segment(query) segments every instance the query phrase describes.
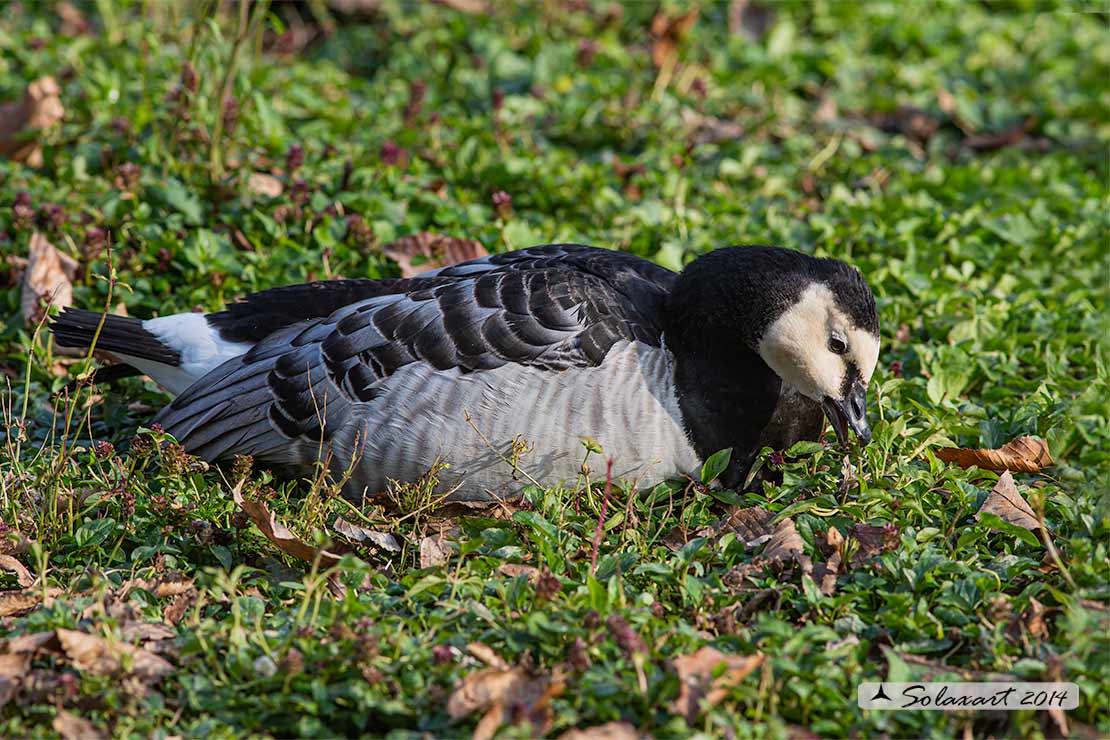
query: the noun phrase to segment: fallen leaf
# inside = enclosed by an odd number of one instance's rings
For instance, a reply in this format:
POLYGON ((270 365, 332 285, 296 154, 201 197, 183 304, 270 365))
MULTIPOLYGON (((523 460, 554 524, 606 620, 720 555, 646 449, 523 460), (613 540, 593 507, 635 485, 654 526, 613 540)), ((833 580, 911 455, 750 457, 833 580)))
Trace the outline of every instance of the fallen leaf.
POLYGON ((11 653, 33 653, 45 649, 57 652, 60 648, 56 634, 53 630, 34 633, 29 633, 10 638, 3 644, 3 648, 0 652, 11 653))
POLYGON ((56 635, 63 652, 76 668, 94 675, 105 675, 117 673, 123 668, 122 656, 128 656, 129 673, 134 675, 145 683, 152 683, 172 673, 174 669, 173 665, 164 659, 144 649, 123 643, 110 643, 101 637, 73 630, 57 629, 56 635))
POLYGON ((579 729, 568 730, 559 736, 559 740, 639 740, 648 736, 640 734, 633 725, 625 722, 610 722, 605 724, 579 729))
POLYGON ((763 551, 763 557, 773 563, 785 563, 793 561, 800 563, 805 568, 808 564, 808 559, 803 553, 804 542, 791 519, 785 518, 776 525, 771 537, 763 551))
POLYGON ((539 569, 533 566, 514 563, 504 563, 498 567, 498 572, 509 577, 517 577, 525 574, 530 579, 534 579, 538 577, 539 573, 539 569))
POLYGON ((1019 492, 1009 471, 1005 471, 1000 477, 996 485, 980 507, 978 514, 994 514, 1007 523, 1035 532, 1043 528, 1032 509, 1019 492))
POLYGON ((17 653, 10 653, 0 654, 0 678, 7 679, 18 679, 24 676, 30 667, 32 656, 31 652, 21 652, 17 653))
POLYGON ((483 668, 468 675, 457 685, 449 698, 447 709, 450 716, 457 719, 479 711, 484 713, 473 733, 474 740, 490 740, 502 725, 527 721, 531 726, 533 734, 538 736, 546 733, 552 721, 550 700, 565 691, 565 683, 560 669, 556 669, 552 675, 534 674, 522 666, 508 667, 503 665, 483 668))
POLYGON ((863 524, 856 524, 849 531, 849 536, 858 542, 858 548, 853 554, 850 561, 850 567, 855 568, 860 567, 870 560, 886 552, 894 550, 899 542, 899 530, 891 525, 882 526, 863 524))
POLYGON ((437 3, 454 10, 474 15, 487 13, 489 10, 489 6, 485 0, 433 0, 437 3))
POLYGON ((899 134, 919 142, 925 142, 932 138, 940 128, 941 121, 923 109, 903 104, 892 112, 868 114, 863 117, 873 126, 887 133, 899 134))
POLYGON ((505 671, 509 670, 509 664, 502 658, 491 648, 484 644, 479 642, 472 642, 467 645, 467 650, 476 658, 487 665, 505 671))
POLYGON ((438 566, 446 563, 451 553, 450 548, 446 542, 439 538, 435 537, 426 537, 421 540, 419 551, 420 568, 426 568, 438 566))
POLYGON ((684 125, 692 131, 688 138, 692 144, 713 144, 730 141, 738 140, 744 135, 745 129, 741 124, 728 120, 702 114, 688 108, 683 110, 681 115, 684 125))
POLYGON ((977 133, 968 136, 961 142, 962 146, 978 152, 984 152, 991 151, 1021 144, 1028 138, 1036 123, 1036 118, 1032 116, 1002 131, 977 133))
POLYGON ((729 5, 728 20, 729 33, 745 36, 750 41, 760 41, 775 22, 775 10, 755 0, 732 0, 729 5))
POLYGON ((0 617, 14 616, 23 614, 38 606, 41 602, 42 595, 40 591, 26 591, 12 590, 0 592, 0 617))
POLYGON ((15 573, 18 584, 23 588, 28 588, 34 584, 36 579, 22 563, 14 557, 6 554, 0 554, 0 568, 10 572, 15 573))
POLYGON ((746 508, 733 507, 721 528, 721 533, 728 532, 734 532, 741 540, 747 548, 753 548, 765 543, 771 539, 774 529, 770 524, 774 514, 765 508, 757 506, 746 508))
POLYGON ((185 614, 196 602, 198 595, 195 589, 190 590, 175 596, 163 611, 163 620, 168 624, 174 625, 178 623, 183 619, 185 614))
POLYGON ((99 729, 88 720, 60 709, 51 723, 53 728, 64 740, 98 740, 109 736, 99 729))
POLYGON ((382 250, 385 255, 397 263, 401 271, 402 277, 409 278, 424 272, 487 256, 488 252, 480 243, 474 240, 437 235, 427 232, 420 232, 402 237, 383 246, 382 250), (414 264, 415 258, 425 258, 418 264, 414 264))
POLYGON ((727 654, 709 646, 704 646, 693 654, 676 658, 671 662, 680 679, 680 694, 670 705, 670 711, 686 718, 688 724, 693 724, 702 710, 713 707, 726 697, 729 689, 738 685, 753 671, 764 663, 764 656, 758 653, 750 656, 742 656, 727 654), (722 664, 726 667, 719 675, 715 675, 722 664))
POLYGON ((401 552, 402 548, 392 534, 378 532, 349 521, 342 517, 338 517, 332 526, 334 531, 355 542, 371 544, 388 552, 401 552))
POLYGON ((281 181, 277 178, 269 174, 254 172, 249 175, 247 182, 247 189, 251 194, 272 198, 276 198, 282 195, 284 187, 281 181))
POLYGON ((70 2, 64 1, 57 5, 55 11, 61 22, 59 30, 63 36, 74 37, 89 34, 91 30, 91 26, 80 10, 70 2))
POLYGON ((53 77, 46 76, 38 79, 28 85, 22 101, 0 105, 0 155, 36 168, 42 166, 43 160, 38 134, 59 122, 64 116, 65 110, 60 100, 60 88, 53 77))
POLYGON ((1033 473, 1053 464, 1046 442, 1039 438, 1031 436, 1022 436, 1014 439, 997 449, 938 448, 934 451, 938 459, 965 468, 976 467, 997 472, 1008 471, 1033 473))
POLYGON ((1048 632, 1044 620, 1045 608, 1043 604, 1034 598, 1030 598, 1029 605, 1024 615, 1025 625, 1028 630, 1030 635, 1034 637, 1046 637, 1048 632))
POLYGON ((681 15, 672 17, 662 10, 657 13, 652 20, 650 29, 653 40, 651 51, 653 62, 657 68, 673 65, 677 55, 677 49, 679 44, 696 22, 700 10, 696 7, 681 15))
POLYGON ((31 326, 41 320, 44 314, 40 301, 62 308, 73 304, 73 287, 72 282, 76 277, 80 265, 74 259, 56 249, 40 232, 34 231, 29 244, 28 262, 23 277, 21 301, 21 311, 26 325, 31 326))
POLYGON ((278 523, 264 503, 245 499, 242 495, 243 480, 232 488, 234 502, 244 511, 266 537, 283 552, 308 562, 313 562, 318 558, 322 567, 330 567, 339 562, 340 556, 325 550, 319 549, 303 541, 282 524, 278 523))
POLYGON ((174 630, 165 624, 156 622, 145 622, 132 620, 125 623, 121 628, 121 638, 128 643, 146 642, 160 642, 174 639, 177 635, 174 630))
POLYGON ((835 591, 839 569, 841 562, 841 556, 839 552, 834 552, 826 563, 816 563, 813 568, 812 578, 817 585, 821 593, 826 596, 832 596, 835 591))
POLYGON ((186 592, 194 588, 194 579, 185 577, 179 574, 172 574, 154 580, 140 579, 130 579, 122 583, 119 589, 117 597, 121 599, 125 598, 132 589, 138 588, 150 592, 158 598, 172 597, 186 592))

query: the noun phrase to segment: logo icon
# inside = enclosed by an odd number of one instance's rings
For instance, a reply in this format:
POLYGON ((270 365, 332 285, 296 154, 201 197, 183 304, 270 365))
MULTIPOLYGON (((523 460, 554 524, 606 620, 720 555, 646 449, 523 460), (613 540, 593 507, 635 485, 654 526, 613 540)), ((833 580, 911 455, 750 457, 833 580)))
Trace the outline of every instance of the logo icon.
POLYGON ((874 695, 871 700, 874 701, 882 699, 882 700, 891 701, 890 697, 886 695, 883 685, 880 682, 878 690, 874 695))

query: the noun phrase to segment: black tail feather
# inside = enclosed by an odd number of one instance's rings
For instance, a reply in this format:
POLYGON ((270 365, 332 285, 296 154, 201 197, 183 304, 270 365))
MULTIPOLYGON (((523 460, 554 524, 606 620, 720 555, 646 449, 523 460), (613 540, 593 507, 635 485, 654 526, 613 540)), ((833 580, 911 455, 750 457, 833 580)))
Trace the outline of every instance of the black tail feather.
POLYGON ((181 361, 179 352, 168 347, 152 334, 145 330, 140 319, 71 308, 67 308, 51 323, 51 330, 58 345, 68 347, 88 348, 92 343, 103 316, 104 322, 96 341, 96 348, 112 352, 120 353, 172 366, 179 366, 181 361))

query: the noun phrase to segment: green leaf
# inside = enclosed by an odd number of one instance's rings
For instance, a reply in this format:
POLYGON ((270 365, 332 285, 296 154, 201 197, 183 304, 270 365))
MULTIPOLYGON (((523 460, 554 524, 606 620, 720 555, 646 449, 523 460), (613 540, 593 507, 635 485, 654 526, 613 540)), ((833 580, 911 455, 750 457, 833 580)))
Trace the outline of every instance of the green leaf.
POLYGON ((1036 547, 1041 546, 1041 542, 1033 532, 1024 528, 1005 521, 996 515, 989 513, 983 512, 978 514, 978 518, 981 523, 991 528, 1016 537, 1027 544, 1036 547))
POLYGON ((719 477, 727 467, 730 461, 732 452, 732 448, 726 448, 715 453, 710 456, 703 465, 701 471, 701 482, 707 485, 719 477))
POLYGON ((76 531, 75 536, 76 543, 79 548, 93 548, 104 542, 112 533, 115 529, 116 523, 114 519, 107 517, 100 519, 94 520, 83 525, 76 531))
POLYGON ((825 449, 823 445, 819 442, 813 441, 799 441, 786 450, 785 455, 789 457, 793 457, 797 458, 810 456, 825 449))
POLYGON ((156 186, 152 189, 155 195, 167 205, 181 213, 189 225, 198 226, 202 223, 202 210, 201 203, 196 194, 187 189, 183 183, 175 178, 167 177, 161 186, 156 186))

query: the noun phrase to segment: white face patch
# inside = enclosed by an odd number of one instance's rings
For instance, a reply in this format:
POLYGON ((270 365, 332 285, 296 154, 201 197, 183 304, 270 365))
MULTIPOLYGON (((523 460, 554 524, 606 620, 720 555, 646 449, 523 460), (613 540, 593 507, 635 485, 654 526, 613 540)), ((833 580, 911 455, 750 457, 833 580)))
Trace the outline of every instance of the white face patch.
POLYGON ((799 300, 785 311, 765 332, 757 348, 761 357, 783 381, 811 399, 820 401, 827 397, 838 399, 842 397, 845 377, 851 362, 857 367, 865 385, 870 381, 879 356, 879 340, 866 330, 854 326, 849 318, 837 304, 830 288, 822 283, 814 283, 805 290, 799 300), (835 354, 828 346, 833 335, 844 342, 848 349, 844 354, 835 354))

